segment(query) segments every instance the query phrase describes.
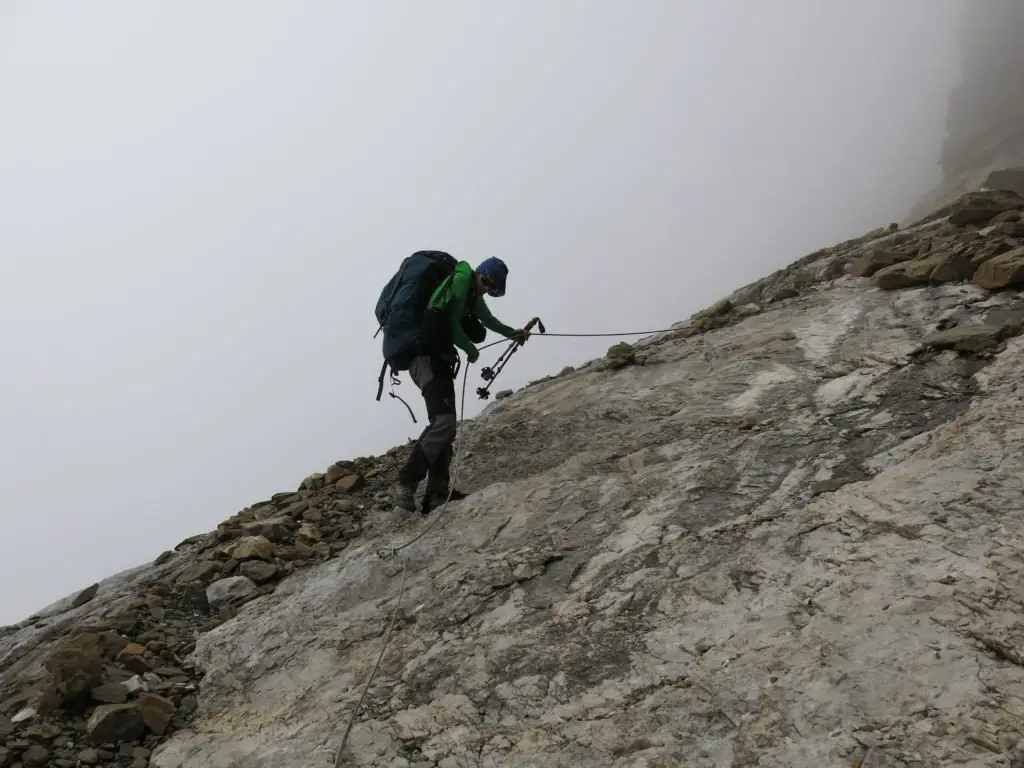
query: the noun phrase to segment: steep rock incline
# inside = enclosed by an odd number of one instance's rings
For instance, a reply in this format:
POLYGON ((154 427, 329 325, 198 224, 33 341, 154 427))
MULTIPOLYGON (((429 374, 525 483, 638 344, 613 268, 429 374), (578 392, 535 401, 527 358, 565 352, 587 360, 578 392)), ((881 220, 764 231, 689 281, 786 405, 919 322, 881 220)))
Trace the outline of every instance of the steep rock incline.
POLYGON ((213 532, 11 629, 0 643, 0 729, 11 734, 0 765, 111 765, 165 768, 329 768, 398 607, 386 652, 350 735, 342 765, 405 767, 645 766, 1011 766, 1024 759, 1024 629, 1019 620, 1024 589, 1024 336, 1022 197, 975 193, 916 229, 878 233, 815 252, 661 335, 505 397, 462 428, 459 477, 473 495, 448 509, 424 536, 393 558, 379 556, 423 531, 427 520, 404 526, 384 501, 384 479, 404 452, 338 464, 305 480, 300 488, 244 510, 213 532), (98 710, 94 686, 114 682, 127 688, 119 710, 98 710), (53 664, 54 648, 70 646, 94 664, 53 664))

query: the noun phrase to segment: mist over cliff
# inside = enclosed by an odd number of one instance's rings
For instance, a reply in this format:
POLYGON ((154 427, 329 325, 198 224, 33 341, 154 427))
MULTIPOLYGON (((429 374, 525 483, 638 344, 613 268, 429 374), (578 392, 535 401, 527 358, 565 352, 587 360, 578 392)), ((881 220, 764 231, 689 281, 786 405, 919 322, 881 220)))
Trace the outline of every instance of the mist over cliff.
POLYGON ((990 172, 1024 165, 1024 55, 1024 4, 1018 0, 986 0, 975 2, 963 1, 957 42, 961 78, 949 94, 945 136, 937 160, 942 170, 942 180, 914 207, 909 219, 919 217, 983 183, 990 172))

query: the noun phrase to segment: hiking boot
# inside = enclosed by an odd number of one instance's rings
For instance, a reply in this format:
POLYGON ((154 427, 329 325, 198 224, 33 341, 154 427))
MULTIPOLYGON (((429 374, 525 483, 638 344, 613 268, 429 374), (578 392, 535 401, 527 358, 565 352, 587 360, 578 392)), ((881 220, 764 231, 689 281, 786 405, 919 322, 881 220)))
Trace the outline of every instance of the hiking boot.
POLYGON ((407 511, 416 511, 415 497, 415 486, 410 486, 397 481, 391 485, 390 492, 391 498, 394 505, 407 511))
POLYGON ((453 502, 459 501, 466 498, 469 495, 456 489, 451 490, 450 499, 448 492, 432 492, 426 494, 423 501, 422 512, 424 515, 429 514, 432 510, 444 505, 446 501, 453 502))

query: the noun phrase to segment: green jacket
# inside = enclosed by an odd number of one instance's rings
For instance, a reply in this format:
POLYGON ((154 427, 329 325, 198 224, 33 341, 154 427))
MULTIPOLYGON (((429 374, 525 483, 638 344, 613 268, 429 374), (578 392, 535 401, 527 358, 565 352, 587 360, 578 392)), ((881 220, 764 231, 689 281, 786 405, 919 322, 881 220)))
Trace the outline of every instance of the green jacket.
POLYGON ((466 333, 461 323, 466 316, 475 316, 484 327, 510 339, 517 331, 498 320, 489 310, 482 295, 475 295, 474 270, 470 264, 461 260, 456 266, 452 275, 446 278, 433 294, 428 304, 427 311, 446 311, 452 342, 470 356, 478 355, 478 350, 466 333))

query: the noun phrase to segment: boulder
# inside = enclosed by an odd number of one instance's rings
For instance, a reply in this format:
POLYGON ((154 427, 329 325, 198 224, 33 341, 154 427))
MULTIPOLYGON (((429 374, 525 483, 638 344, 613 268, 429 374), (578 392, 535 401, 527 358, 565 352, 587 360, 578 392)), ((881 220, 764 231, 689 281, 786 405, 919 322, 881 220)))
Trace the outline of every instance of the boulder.
POLYGON ((326 485, 335 485, 341 478, 351 474, 354 466, 351 462, 338 462, 330 467, 327 471, 325 478, 326 485))
POLYGON ((185 584, 191 582, 205 582, 211 578, 219 574, 219 568, 216 563, 206 560, 202 560, 193 563, 185 568, 176 578, 176 582, 180 584, 185 584))
POLYGON ((1024 209, 1024 198, 1012 192, 997 190, 984 190, 965 194, 950 206, 949 222, 956 227, 977 226, 985 226, 998 216, 1006 211, 1024 209))
POLYGON ((44 684, 37 709, 40 714, 47 714, 59 708, 69 706, 88 697, 89 692, 101 683, 104 667, 104 654, 105 646, 101 634, 88 632, 74 637, 55 651, 44 663, 49 674, 44 684))
POLYGON ((322 473, 313 473, 305 478, 300 485, 300 490, 307 491, 317 491, 323 488, 325 484, 325 475, 322 473))
POLYGON ((272 580, 278 574, 278 567, 274 564, 261 561, 248 561, 241 564, 240 569, 241 575, 249 579, 257 585, 263 584, 272 580))
POLYGON ((276 552, 276 546, 265 537, 261 535, 255 536, 245 536, 233 543, 226 551, 230 558, 240 561, 256 559, 265 560, 271 560, 276 552))
POLYGON ((151 693, 143 693, 137 704, 138 713, 142 721, 151 732, 158 736, 163 736, 175 712, 175 704, 167 698, 151 693))
POLYGON ((916 280, 910 277, 907 273, 907 263, 903 262, 880 269, 871 276, 871 283, 878 288, 887 291, 898 290, 911 287, 917 284, 916 280))
POLYGON ((849 274, 856 277, 869 277, 884 268, 909 260, 913 255, 897 251, 878 248, 861 255, 850 264, 849 274))
POLYGON ((100 745, 125 741, 130 742, 139 739, 144 733, 145 725, 135 704, 105 704, 98 706, 87 721, 86 730, 94 744, 100 745))
POLYGON ((335 485, 336 490, 343 493, 350 493, 360 489, 364 484, 364 477, 360 474, 350 474, 341 478, 335 485))
POLYGON ((232 576, 215 581, 208 586, 206 592, 207 600, 211 607, 218 608, 225 605, 234 605, 242 603, 257 593, 257 588, 253 581, 244 576, 232 576))
POLYGON ((990 290, 997 290, 1024 285, 1024 247, 1021 247, 991 258, 981 264, 973 275, 973 283, 990 290))
POLYGON ((961 325, 931 334, 923 340, 923 345, 939 349, 953 349, 957 351, 975 352, 995 346, 1002 332, 1000 328, 986 325, 961 325))
POLYGON ((952 282, 971 279, 975 269, 968 256, 961 252, 949 251, 940 251, 927 256, 910 261, 905 264, 905 273, 908 278, 916 283, 939 283, 952 282))

